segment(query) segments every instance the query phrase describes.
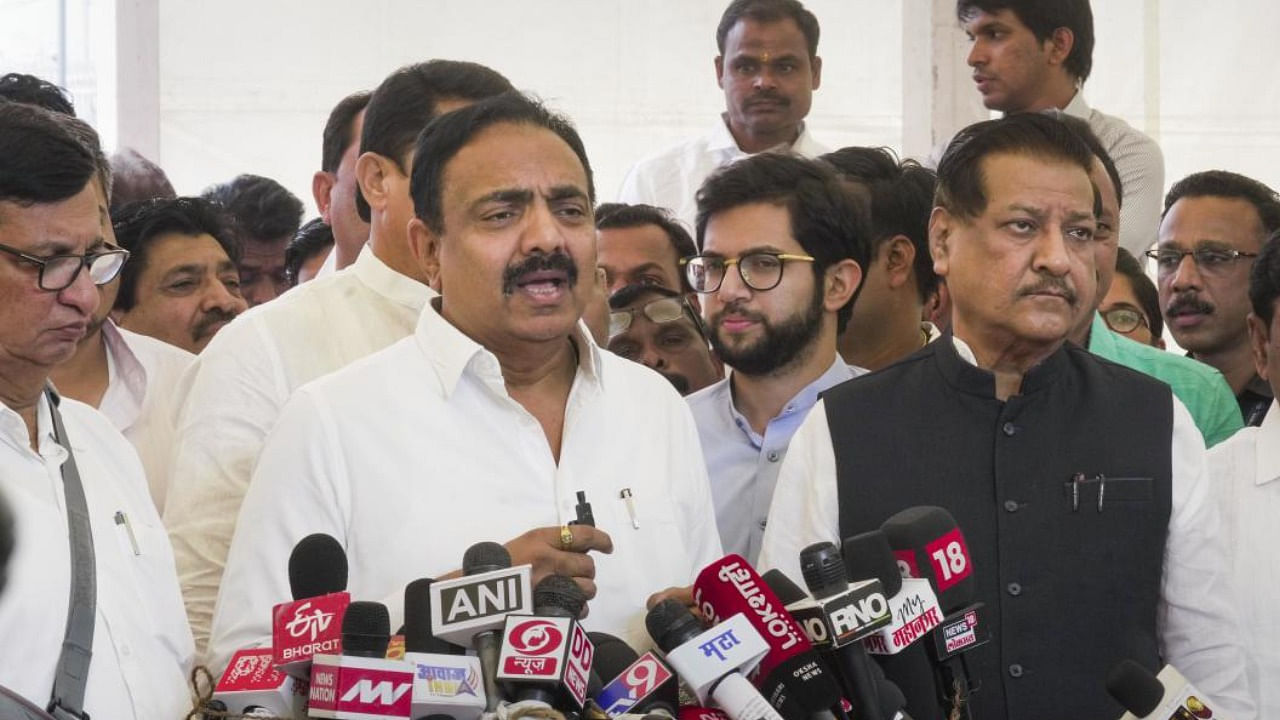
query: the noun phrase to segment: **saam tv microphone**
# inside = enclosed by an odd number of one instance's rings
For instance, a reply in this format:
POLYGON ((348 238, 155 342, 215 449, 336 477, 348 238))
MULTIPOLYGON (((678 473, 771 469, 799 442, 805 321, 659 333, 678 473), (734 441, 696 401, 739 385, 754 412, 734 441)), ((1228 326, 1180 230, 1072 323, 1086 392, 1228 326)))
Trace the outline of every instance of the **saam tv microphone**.
POLYGON ((317 533, 305 537, 295 545, 288 562, 289 579, 293 600, 275 605, 272 610, 272 638, 273 662, 279 670, 301 680, 308 680, 312 657, 319 653, 336 654, 341 652, 341 628, 343 616, 350 601, 346 588, 348 579, 348 566, 346 554, 340 543, 330 535, 317 533))
POLYGON ((595 647, 594 668, 601 678, 611 678, 592 698, 610 716, 630 715, 639 716, 650 714, 675 718, 679 711, 678 684, 674 673, 652 650, 639 655, 624 641, 614 636, 599 632, 590 632, 589 636, 595 647))
POLYGON ((810 716, 840 706, 841 693, 838 683, 816 652, 800 627, 785 610, 782 603, 751 565, 741 556, 731 554, 710 564, 699 573, 694 583, 694 599, 709 621, 716 622, 742 613, 769 645, 769 651, 762 660, 754 676, 754 682, 770 705, 787 720, 809 720, 810 716))
POLYGON ((433 583, 430 590, 432 629, 435 636, 455 644, 472 647, 480 659, 486 702, 486 712, 494 712, 504 698, 496 678, 503 628, 507 614, 532 614, 531 569, 527 564, 512 568, 510 554, 502 545, 491 542, 480 542, 468 548, 463 557, 463 577, 433 583))
POLYGON ((412 713, 414 667, 406 661, 386 659, 390 635, 389 612, 383 604, 374 602, 356 601, 349 605, 342 624, 342 655, 320 654, 313 658, 308 705, 309 717, 339 720, 410 720, 412 713))
POLYGON ((698 698, 700 705, 706 705, 712 701, 733 720, 783 720, 780 716, 745 676, 758 666, 769 650, 769 645, 746 616, 741 612, 704 631, 701 624, 685 606, 674 598, 669 598, 652 607, 646 616, 646 627, 652 639, 665 652, 667 660, 698 698))
POLYGON ((299 680, 276 669, 271 648, 260 647, 239 650, 233 655, 221 677, 213 689, 212 700, 220 703, 224 712, 247 715, 252 712, 261 711, 273 716, 284 717, 304 717, 306 712, 307 682, 299 680))
POLYGON ((574 712, 581 710, 587 700, 588 686, 594 654, 594 648, 586 632, 577 621, 588 601, 585 593, 572 578, 559 575, 548 575, 533 590, 534 615, 509 614, 503 632, 498 666, 497 679, 516 689, 516 702, 534 702, 559 709, 567 708, 574 712))
POLYGON ((484 711, 486 702, 479 657, 462 654, 462 649, 434 636, 431 627, 431 588, 433 580, 425 578, 408 583, 405 590, 404 660, 411 665, 414 673, 412 697, 412 717, 417 718, 436 716, 446 716, 455 720, 477 720, 484 711))
POLYGON ((1172 666, 1166 665, 1157 675, 1153 675, 1146 668, 1132 660, 1123 660, 1109 673, 1106 683, 1107 692, 1127 710, 1120 720, 1225 720, 1213 707, 1209 699, 1193 687, 1187 679, 1172 666))

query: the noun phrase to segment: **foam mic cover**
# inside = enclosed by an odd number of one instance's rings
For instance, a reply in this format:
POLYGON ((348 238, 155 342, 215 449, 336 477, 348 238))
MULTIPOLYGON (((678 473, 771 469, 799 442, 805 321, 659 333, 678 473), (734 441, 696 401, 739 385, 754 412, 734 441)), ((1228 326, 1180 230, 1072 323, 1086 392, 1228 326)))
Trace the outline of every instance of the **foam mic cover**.
POLYGON ((1127 710, 1140 717, 1149 715, 1157 708, 1164 697, 1165 689, 1160 681, 1149 671, 1134 661, 1126 659, 1113 668, 1106 680, 1106 688, 1109 694, 1127 710))
POLYGON ((795 583, 784 573, 776 568, 770 570, 763 574, 762 579, 785 606, 804 599, 808 597, 807 593, 795 583))
POLYGON ((585 593, 577 583, 569 577, 561 575, 548 575, 542 579, 534 589, 533 594, 534 611, 536 615, 579 618, 588 601, 585 593))
POLYGON ((474 575, 508 568, 512 566, 512 559, 506 548, 498 543, 487 541, 482 541, 471 546, 465 551, 462 562, 462 570, 464 575, 474 575))
POLYGON ((608 681, 594 696, 601 707, 612 716, 621 713, 640 715, 651 713, 675 716, 679 708, 679 689, 674 674, 652 651, 640 656, 627 643, 616 637, 602 632, 590 632, 589 637, 595 646, 593 672, 598 672, 599 677, 608 681))
POLYGON ((1169 665, 1164 666, 1157 675, 1152 675, 1146 668, 1131 660, 1124 660, 1111 670, 1106 681, 1106 688, 1109 694, 1127 710, 1120 720, 1172 720, 1206 718, 1225 720, 1224 716, 1213 707, 1210 699, 1198 690, 1175 668, 1169 665))
POLYGON ((431 616, 431 586, 434 580, 429 577, 411 581, 405 588, 405 623, 402 631, 406 653, 457 655, 466 653, 463 648, 436 637, 433 632, 431 616))
POLYGON ((345 590, 348 582, 348 564, 345 551, 340 543, 329 534, 315 533, 305 537, 294 546, 288 562, 288 574, 293 600, 316 597, 345 590))
POLYGON ((873 530, 846 538, 842 544, 842 555, 845 565, 847 580, 852 581, 871 579, 880 579, 884 593, 891 597, 897 595, 901 588, 902 575, 896 563, 892 548, 887 537, 881 530, 873 530))
POLYGON ((965 539, 953 516, 943 508, 935 506, 916 506, 900 511, 880 525, 900 565, 907 568, 906 576, 928 580, 933 588, 943 612, 948 614, 973 602, 976 590, 976 580, 972 572, 972 563, 965 539))
POLYGON ((342 624, 342 655, 371 658, 385 658, 390 638, 390 624, 388 608, 381 603, 366 601, 353 601, 347 608, 342 624))

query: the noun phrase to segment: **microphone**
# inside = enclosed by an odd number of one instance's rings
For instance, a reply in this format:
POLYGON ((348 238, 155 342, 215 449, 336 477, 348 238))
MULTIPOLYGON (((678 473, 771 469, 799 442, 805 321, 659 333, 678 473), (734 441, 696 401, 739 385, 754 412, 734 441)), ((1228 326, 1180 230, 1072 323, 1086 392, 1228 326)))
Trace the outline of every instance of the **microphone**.
POLYGON ((412 697, 412 717, 447 716, 456 720, 477 720, 484 711, 485 699, 479 658, 462 654, 462 649, 435 637, 431 630, 431 587, 434 580, 425 578, 408 583, 405 590, 404 660, 412 666, 414 673, 412 697))
POLYGON ((412 713, 414 668, 409 662, 385 658, 390 638, 390 624, 388 609, 379 602, 355 601, 348 606, 342 625, 342 655, 318 654, 313 658, 308 705, 309 716, 315 718, 331 718, 337 720, 377 720, 383 718, 409 719, 412 713))
POLYGON ((760 635, 745 614, 739 613, 703 632, 700 623, 685 606, 673 598, 669 598, 651 608, 646 616, 646 627, 652 639, 666 654, 668 662, 684 680, 697 697, 700 704, 706 705, 710 699, 733 720, 781 720, 783 719, 743 675, 754 670, 769 651, 769 645, 760 635))
POLYGON ((831 672, 826 669, 801 629, 784 609, 783 604, 746 560, 740 556, 731 554, 709 565, 700 572, 694 584, 694 598, 706 617, 713 623, 741 612, 748 619, 770 648, 754 675, 754 682, 773 708, 788 720, 807 720, 811 715, 839 705, 842 694, 831 672))
POLYGON ((943 619, 936 598, 927 580, 902 577, 895 557, 883 532, 876 530, 846 538, 841 545, 848 578, 874 578, 879 580, 889 601, 891 623, 862 640, 867 652, 873 655, 889 680, 900 689, 906 700, 906 710, 917 720, 941 720, 944 716, 941 699, 930 659, 920 640, 943 619))
POLYGON ((656 654, 649 650, 641 656, 622 640, 602 632, 590 632, 589 636, 595 647, 594 667, 600 676, 613 679, 593 697, 597 704, 610 716, 629 714, 640 716, 648 714, 661 715, 674 718, 679 710, 678 686, 674 674, 656 654))
POLYGON ((288 562, 288 570, 292 601, 275 605, 272 610, 272 639, 273 661, 278 669, 300 680, 307 680, 313 655, 322 653, 335 654, 341 652, 341 628, 342 618, 351 599, 345 590, 348 582, 348 566, 346 554, 340 543, 330 535, 317 533, 305 537, 295 545, 288 562))
POLYGON ((512 613, 529 615, 533 612, 530 584, 531 569, 527 564, 512 569, 510 554, 502 545, 491 542, 480 542, 470 547, 464 554, 462 565, 464 577, 432 583, 430 591, 432 627, 435 636, 453 643, 473 648, 480 659, 486 702, 486 712, 494 712, 504 698, 496 680, 497 667, 503 627, 507 615, 512 613))
POLYGON ((220 703, 223 711, 235 714, 248 714, 256 708, 262 708, 268 715, 288 717, 300 717, 306 714, 306 683, 277 670, 274 665, 273 653, 270 648, 259 647, 239 650, 232 657, 223 674, 214 688, 212 700, 220 703))
POLYGON ((519 688, 516 698, 517 702, 533 701, 551 707, 568 704, 578 711, 585 705, 594 651, 586 632, 577 621, 587 602, 586 594, 571 578, 559 575, 549 575, 542 579, 533 591, 534 616, 508 615, 502 635, 497 678, 519 688))
POLYGON ((1127 710, 1120 720, 1178 720, 1215 719, 1224 720, 1210 705, 1205 696, 1197 690, 1173 666, 1167 665, 1156 676, 1135 661, 1126 659, 1113 668, 1106 679, 1106 688, 1109 694, 1127 710))

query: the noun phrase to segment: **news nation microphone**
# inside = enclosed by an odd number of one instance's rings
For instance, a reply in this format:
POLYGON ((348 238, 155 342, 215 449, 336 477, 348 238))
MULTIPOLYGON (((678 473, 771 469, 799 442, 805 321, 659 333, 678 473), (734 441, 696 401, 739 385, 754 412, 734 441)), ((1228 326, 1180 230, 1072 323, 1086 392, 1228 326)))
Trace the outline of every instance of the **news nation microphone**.
POLYGON ((530 566, 526 565, 512 568, 510 555, 503 546, 492 542, 480 542, 468 548, 463 558, 464 577, 432 583, 430 592, 432 627, 435 637, 460 645, 472 647, 480 659, 487 712, 494 712, 504 698, 495 680, 505 617, 512 613, 529 615, 533 612, 530 566))
POLYGON ((685 606, 673 598, 669 598, 651 608, 646 616, 646 627, 652 639, 665 652, 667 660, 694 693, 702 706, 712 701, 733 720, 783 720, 745 676, 756 669, 769 650, 769 645, 746 616, 739 613, 703 632, 701 624, 685 606))
POLYGON ((802 630, 785 610, 783 604, 745 559, 737 555, 729 555, 702 569, 694 583, 694 599, 709 621, 714 622, 742 613, 769 645, 769 651, 760 663, 754 682, 772 707, 787 720, 806 720, 814 714, 839 706, 842 695, 836 679, 823 663, 802 630))
POLYGON ((1124 660, 1112 669, 1105 683, 1108 693, 1127 710, 1120 720, 1225 720, 1222 715, 1217 714, 1206 697, 1197 690, 1174 667, 1166 665, 1156 676, 1133 660, 1124 660))
POLYGON ((350 604, 342 622, 342 655, 320 654, 313 658, 308 705, 309 717, 342 720, 376 720, 389 719, 410 720, 412 711, 413 666, 405 661, 385 659, 391 632, 387 607, 379 603, 357 601, 350 604))
POLYGON ((639 716, 648 714, 661 715, 674 718, 679 711, 678 687, 675 675, 657 655, 650 650, 641 656, 622 640, 606 633, 592 632, 589 636, 595 647, 594 668, 602 678, 613 678, 592 697, 605 713, 611 716, 629 714, 639 716))
POLYGON ((482 672, 478 657, 461 654, 462 649, 435 637, 431 630, 431 616, 430 593, 433 580, 420 579, 407 584, 405 592, 404 660, 413 667, 412 715, 415 719, 431 716, 446 716, 459 720, 476 720, 484 711, 486 700, 483 689, 482 672))
POLYGON ((272 612, 272 640, 273 662, 279 670, 301 680, 307 680, 313 656, 320 653, 336 654, 341 651, 341 628, 343 615, 351 599, 347 592, 348 568, 346 554, 339 542, 328 534, 318 533, 307 536, 296 544, 289 558, 288 571, 293 601, 274 605, 272 612))
POLYGON ((534 701, 560 709, 580 710, 584 706, 594 653, 594 648, 586 632, 577 621, 587 601, 585 594, 575 581, 565 576, 549 575, 543 579, 533 591, 534 616, 508 614, 503 632, 497 679, 517 689, 516 702, 534 701))
POLYGON ((277 670, 274 665, 273 654, 270 648, 261 647, 237 651, 232 657, 226 669, 214 688, 212 699, 221 703, 229 713, 240 714, 261 711, 274 716, 305 718, 306 708, 307 682, 298 680, 277 670))

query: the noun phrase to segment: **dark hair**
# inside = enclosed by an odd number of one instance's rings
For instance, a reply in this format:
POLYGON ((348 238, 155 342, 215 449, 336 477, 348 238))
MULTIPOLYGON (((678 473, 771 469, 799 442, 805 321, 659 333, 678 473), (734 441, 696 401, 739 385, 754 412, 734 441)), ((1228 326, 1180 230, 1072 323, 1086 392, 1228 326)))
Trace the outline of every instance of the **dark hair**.
MULTIPOLYGON (((1280 297, 1280 230, 1271 234, 1265 243, 1252 269, 1249 288, 1249 296, 1254 313, 1267 325, 1269 332, 1274 318, 1276 302, 1280 297)), ((1272 378, 1273 383, 1278 379, 1272 378)))
POLYGON ((1115 272, 1127 278, 1143 312, 1148 317, 1150 333, 1159 340, 1163 334, 1163 323, 1157 288, 1145 271, 1140 262, 1125 248, 1118 247, 1115 272))
MULTIPOLYGON (((1087 144, 1061 121, 1040 113, 1015 113, 993 120, 978 122, 963 129, 952 139, 938 165, 938 185, 933 203, 962 218, 975 218, 986 210, 987 202, 982 160, 989 156, 1005 153, 1026 155, 1073 164, 1081 168, 1087 174, 1091 171, 1093 155, 1087 144)), ((1094 188, 1094 215, 1100 214, 1100 194, 1094 188)))
POLYGON ((565 117, 549 110, 541 103, 518 92, 512 91, 495 96, 442 116, 431 122, 418 137, 411 175, 411 193, 416 215, 435 233, 443 233, 444 225, 442 196, 444 171, 447 163, 479 134, 490 127, 501 123, 536 126, 554 133, 571 148, 581 163, 586 177, 588 200, 594 204, 595 192, 593 172, 580 137, 571 122, 565 117))
POLYGON ((1099 160, 1110 179, 1116 191, 1118 208, 1123 207, 1123 184, 1117 168, 1110 154, 1086 121, 1056 109, 1044 111, 1048 116, 1053 117, 1066 124, 1068 128, 1083 140, 1095 157, 1099 160))
POLYGON ((269 242, 284 237, 292 237, 300 226, 303 213, 303 204, 299 199, 276 181, 259 175, 242 174, 230 181, 212 186, 201 193, 202 197, 220 205, 232 219, 236 234, 241 244, 248 242, 269 242))
POLYGON ((110 198, 112 214, 129 203, 159 198, 170 199, 176 198, 176 192, 163 170, 132 148, 125 148, 113 154, 110 159, 110 164, 114 177, 110 198))
MULTIPOLYGON (((511 83, 498 72, 477 63, 437 59, 403 67, 389 75, 373 92, 366 107, 360 146, 360 153, 372 152, 391 160, 402 170, 406 170, 403 164, 406 155, 425 126, 438 115, 437 105, 441 100, 456 99, 476 101, 513 90, 511 83)), ((370 222, 370 209, 357 185, 356 192, 357 211, 364 221, 370 222)))
POLYGON ((97 177, 101 186, 105 199, 110 200, 113 190, 113 179, 111 167, 102 149, 98 133, 87 123, 72 116, 60 115, 54 115, 55 119, 65 127, 71 135, 89 151, 93 158, 97 177))
POLYGON ((239 264, 240 248, 229 218, 219 206, 201 197, 179 197, 172 199, 155 199, 133 203, 122 207, 113 217, 113 227, 120 246, 131 252, 130 257, 121 270, 119 288, 114 308, 123 311, 131 310, 136 302, 136 286, 139 277, 146 266, 147 253, 153 241, 162 235, 174 233, 190 236, 209 235, 215 239, 234 264, 239 264))
POLYGON ((76 113, 70 97, 66 90, 53 83, 32 75, 20 73, 9 73, 0 77, 0 99, 36 106, 52 112, 74 117, 76 113))
MULTIPOLYGON (((864 271, 870 264, 871 244, 867 220, 858 203, 842 184, 835 170, 826 163, 787 154, 766 152, 740 160, 713 173, 697 192, 697 238, 700 249, 704 246, 705 232, 709 219, 716 214, 748 204, 766 203, 785 207, 788 212, 792 234, 805 251, 816 259, 812 264, 815 277, 821 280, 827 268, 844 259, 854 259, 864 271)), ((860 285, 853 298, 837 312, 837 330, 842 332, 852 312, 853 303, 861 289, 860 285)))
POLYGON ((1082 82, 1088 79, 1092 65, 1092 54, 1095 42, 1093 17, 1089 0, 957 0, 956 13, 961 23, 966 22, 981 12, 993 14, 1008 8, 1043 44, 1059 28, 1066 28, 1073 33, 1073 44, 1064 64, 1065 69, 1082 82))
POLYGON ((36 106, 13 102, 0 102, 0 201, 14 202, 24 206, 53 203, 68 199, 84 189, 97 169, 91 151, 72 134, 58 115, 36 106))
POLYGON ((861 186, 866 191, 873 244, 873 257, 883 243, 898 235, 907 236, 915 250, 913 268, 917 289, 922 302, 936 291, 938 279, 934 271, 928 243, 928 226, 937 180, 936 173, 911 159, 899 160, 891 149, 883 147, 848 147, 823 155, 820 159, 833 166, 845 179, 861 186))
MULTIPOLYGON (((690 234, 668 209, 645 204, 602 203, 595 210, 596 230, 635 228, 650 225, 657 226, 665 233, 677 258, 688 257, 697 254, 697 248, 690 234)), ((687 279, 677 268, 682 287, 686 291, 691 291, 687 279)))
POLYGON ((744 19, 748 19, 763 23, 776 22, 787 19, 793 20, 805 36, 809 58, 816 58, 820 32, 819 23, 814 15, 796 0, 733 0, 722 14, 716 33, 717 46, 720 54, 724 55, 727 35, 738 22, 744 19))
POLYGON ((308 260, 333 247, 335 242, 331 227, 320 218, 315 218, 304 224, 285 248, 285 271, 291 286, 298 284, 298 276, 302 266, 308 260))
POLYGON ((329 115, 323 131, 321 170, 332 173, 337 171, 344 153, 354 142, 358 146, 360 138, 353 136, 354 123, 357 116, 368 105, 371 95, 369 91, 360 91, 347 96, 337 103, 329 115))
POLYGON ((1162 218, 1179 199, 1209 196, 1245 200, 1254 206, 1262 225, 1264 236, 1280 230, 1280 195, 1266 185, 1254 179, 1232 172, 1220 170, 1210 170, 1192 174, 1176 182, 1166 195, 1162 218))

